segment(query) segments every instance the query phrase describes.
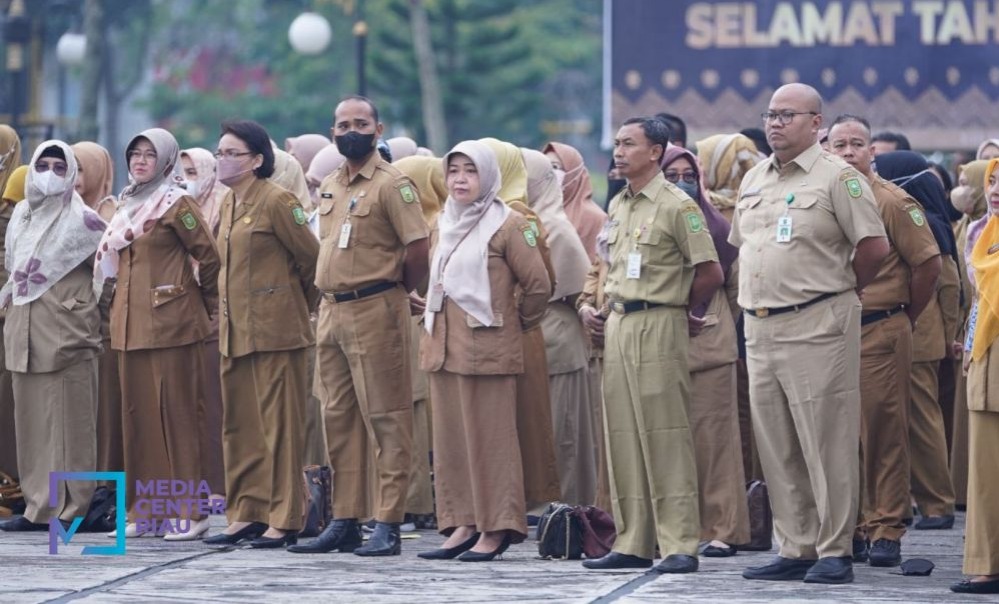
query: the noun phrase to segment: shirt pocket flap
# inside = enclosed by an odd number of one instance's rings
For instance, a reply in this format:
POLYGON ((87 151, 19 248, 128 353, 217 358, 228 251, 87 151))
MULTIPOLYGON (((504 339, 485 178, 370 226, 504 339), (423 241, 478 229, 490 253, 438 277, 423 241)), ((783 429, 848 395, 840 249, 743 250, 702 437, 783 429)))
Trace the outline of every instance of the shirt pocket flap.
POLYGON ((659 230, 650 226, 642 231, 639 235, 638 239, 638 243, 644 245, 656 245, 660 244, 661 234, 659 230))
POLYGON ((186 294, 186 288, 182 285, 161 286, 157 287, 152 290, 153 308, 159 307, 181 297, 186 294))
POLYGON ((618 225, 614 225, 608 228, 608 244, 615 244, 618 240, 620 228, 618 225))
POLYGON ((818 197, 814 195, 802 195, 794 198, 792 202, 787 206, 791 209, 808 209, 814 206, 818 201, 818 197))
POLYGON ((320 215, 326 215, 330 213, 333 209, 334 201, 332 198, 322 198, 318 211, 320 215))
POLYGON ((371 211, 371 207, 374 202, 373 198, 359 197, 353 208, 349 211, 349 215, 361 217, 369 215, 371 211))
POLYGON ((497 327, 502 327, 504 323, 502 313, 494 313, 493 325, 487 326, 476 319, 473 315, 466 313, 466 325, 470 328, 474 329, 478 328, 497 327))
POLYGON ((737 203, 737 207, 741 212, 756 207, 762 200, 762 193, 758 191, 743 193, 740 197, 737 203))
POLYGON ((84 305, 85 303, 75 298, 70 298, 60 303, 61 305, 66 311, 71 311, 84 305))

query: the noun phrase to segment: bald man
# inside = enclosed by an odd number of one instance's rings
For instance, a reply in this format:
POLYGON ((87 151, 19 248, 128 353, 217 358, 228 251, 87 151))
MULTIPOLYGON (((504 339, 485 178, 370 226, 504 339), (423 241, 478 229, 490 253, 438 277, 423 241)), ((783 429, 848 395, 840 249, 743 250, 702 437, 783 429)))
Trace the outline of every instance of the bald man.
POLYGON ((773 155, 750 170, 741 184, 729 241, 740 248, 739 304, 744 310, 752 419, 761 462, 770 491, 779 556, 770 564, 745 570, 746 579, 801 580, 811 583, 852 583, 852 540, 859 500, 859 468, 860 392, 859 388, 861 304, 857 293, 875 277, 889 246, 868 182, 852 167, 820 147, 817 134, 822 127, 822 98, 810 85, 790 84, 777 89, 762 117, 773 155))

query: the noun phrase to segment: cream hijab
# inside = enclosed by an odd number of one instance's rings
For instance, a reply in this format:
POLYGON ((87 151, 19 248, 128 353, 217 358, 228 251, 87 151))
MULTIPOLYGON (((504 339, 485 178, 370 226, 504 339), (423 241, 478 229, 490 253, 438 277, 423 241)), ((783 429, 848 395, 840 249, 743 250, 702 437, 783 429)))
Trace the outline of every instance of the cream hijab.
POLYGON ((307 182, 301 164, 290 154, 274 147, 274 172, 269 180, 293 194, 306 212, 311 212, 313 205, 307 182))
POLYGON ((418 145, 413 139, 406 137, 394 137, 386 141, 391 153, 393 162, 397 161, 404 158, 416 155, 418 150, 418 145))
POLYGON ((285 142, 285 150, 300 163, 303 171, 307 172, 316 155, 323 149, 331 144, 330 139, 320 134, 305 134, 300 136, 287 138, 285 142))
POLYGON ((189 158, 197 173, 198 190, 195 199, 201 214, 212 233, 216 233, 220 220, 221 202, 229 191, 228 187, 219 182, 217 176, 217 162, 213 153, 206 149, 196 147, 183 150, 180 156, 189 158))
POLYGON ((520 148, 528 174, 527 189, 529 207, 536 213, 547 231, 547 243, 551 252, 551 259, 556 279, 552 301, 581 293, 590 266, 589 257, 575 228, 569 221, 564 211, 562 190, 550 161, 543 153, 532 149, 520 148))
MULTIPOLYGON (((443 210, 438 217, 439 239, 431 261, 430 288, 441 282, 445 295, 467 313, 486 326, 492 326, 495 319, 493 311, 491 289, 488 271, 488 243, 506 220, 511 211, 498 196, 501 186, 500 170, 495 156, 488 146, 478 141, 464 141, 455 146, 443 159, 445 173, 451 158, 458 154, 468 156, 477 168, 480 188, 478 197, 470 204, 459 203, 449 196, 443 210)), ((436 314, 428 306, 424 314, 426 331, 433 334, 433 325, 436 314)))
POLYGON ((83 175, 84 188, 80 194, 85 203, 92 209, 98 212, 105 221, 110 220, 115 210, 115 200, 112 194, 113 182, 113 163, 109 152, 102 146, 94 142, 82 141, 72 145, 71 148, 77 161, 79 173, 83 175))

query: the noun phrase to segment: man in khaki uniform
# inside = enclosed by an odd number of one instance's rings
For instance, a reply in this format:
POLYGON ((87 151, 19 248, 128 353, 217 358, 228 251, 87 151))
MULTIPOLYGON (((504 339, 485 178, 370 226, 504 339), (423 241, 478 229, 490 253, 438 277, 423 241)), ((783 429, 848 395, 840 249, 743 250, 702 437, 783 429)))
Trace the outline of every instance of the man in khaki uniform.
POLYGON ((851 545, 858 510, 860 403, 859 381, 861 305, 857 294, 875 275, 889 247, 867 180, 839 158, 822 150, 816 138, 822 123, 820 95, 808 85, 790 84, 777 89, 764 116, 767 138, 775 153, 749 171, 741 184, 729 241, 740 248, 739 304, 744 310, 752 418, 761 462, 770 491, 779 556, 773 563, 744 571, 746 579, 789 580, 824 583, 852 582, 851 545))
POLYGON ((323 181, 319 189, 320 251, 315 284, 323 292, 317 330, 316 393, 324 408, 327 445, 334 474, 333 515, 336 520, 313 542, 287 549, 299 553, 353 551, 359 555, 399 555, 400 549, 399 525, 404 517, 411 461, 413 415, 408 292, 416 288, 428 272, 428 231, 413 182, 378 154, 375 147, 383 129, 373 103, 365 97, 348 97, 336 107, 332 132, 346 163, 323 181), (367 481, 368 438, 373 438, 378 486, 377 524, 369 542, 362 547, 358 520, 369 513, 367 481))
POLYGON ((941 265, 939 249, 919 204, 898 187, 877 175, 872 169, 871 133, 869 123, 861 117, 842 115, 834 121, 829 134, 830 150, 866 177, 871 186, 890 244, 889 253, 875 279, 864 289, 861 325, 861 475, 862 493, 860 522, 854 541, 854 561, 864 561, 868 540, 871 544, 869 556, 871 566, 895 566, 901 563, 901 538, 905 533, 904 519, 909 515, 910 463, 908 431, 909 384, 912 353, 912 326, 930 300, 941 265))
MULTIPOLYGON (((664 573, 686 573, 698 570, 697 549, 700 529, 695 458, 687 411, 689 392, 687 308, 707 301, 724 280, 713 243, 699 207, 662 175, 659 164, 669 140, 669 130, 657 119, 633 118, 626 121, 615 137, 614 161, 629 185, 613 200, 609 238, 611 260, 606 286, 612 312, 606 323, 604 383, 605 420, 612 507, 618 534, 612 551, 602 558, 584 561, 584 567, 594 569, 641 568, 651 567, 657 542, 664 559, 655 570, 664 573)), ((580 313, 587 324, 603 322, 593 306, 583 306, 580 313)))

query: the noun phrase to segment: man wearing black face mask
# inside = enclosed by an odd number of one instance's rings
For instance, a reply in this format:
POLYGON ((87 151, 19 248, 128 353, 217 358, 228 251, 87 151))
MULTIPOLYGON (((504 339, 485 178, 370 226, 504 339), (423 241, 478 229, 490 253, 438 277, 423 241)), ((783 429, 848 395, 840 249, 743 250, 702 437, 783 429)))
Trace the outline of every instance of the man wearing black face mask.
POLYGON ((323 293, 318 322, 315 391, 323 405, 329 455, 336 482, 333 498, 333 521, 314 542, 287 548, 296 553, 352 552, 364 556, 400 555, 399 525, 405 512, 412 444, 412 405, 410 373, 410 328, 408 295, 428 274, 428 232, 414 184, 375 151, 383 129, 371 100, 352 95, 336 106, 332 135, 346 163, 323 181, 319 189, 320 250, 315 283, 323 293), (368 543, 362 546, 359 519, 368 518, 375 503, 376 528, 368 543), (377 499, 368 501, 368 471, 377 473, 377 499), (374 438, 375 468, 368 468, 369 433, 374 438))

